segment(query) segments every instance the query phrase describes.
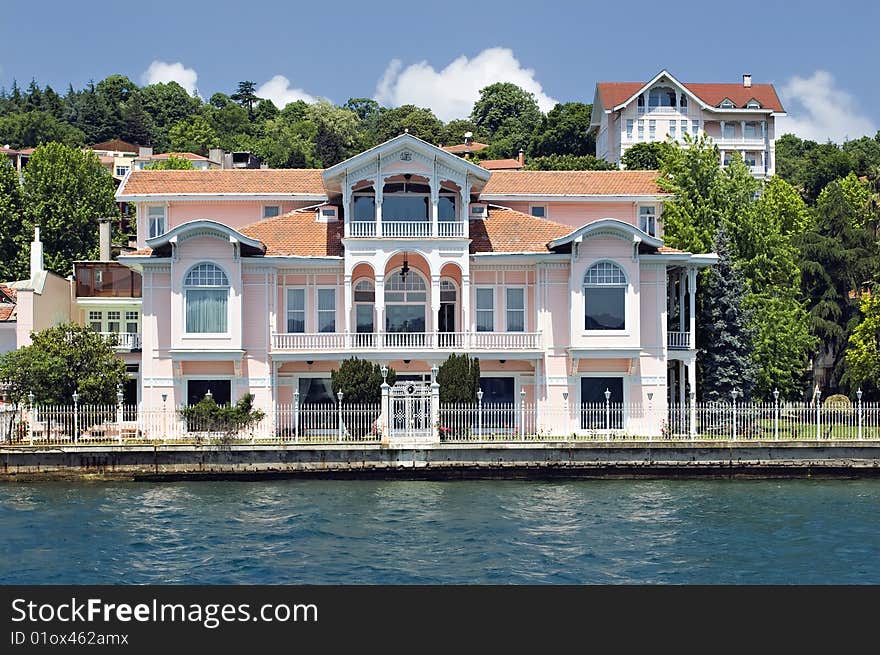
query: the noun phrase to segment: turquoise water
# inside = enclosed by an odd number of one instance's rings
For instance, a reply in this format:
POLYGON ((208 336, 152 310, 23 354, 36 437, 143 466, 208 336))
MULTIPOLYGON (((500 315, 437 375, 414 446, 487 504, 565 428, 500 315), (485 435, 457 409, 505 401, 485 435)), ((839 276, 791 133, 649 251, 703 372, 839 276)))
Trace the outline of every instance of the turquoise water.
POLYGON ((677 481, 326 481, 123 483, 37 483, 0 485, 0 580, 6 584, 115 584, 482 583, 658 583, 841 584, 880 583, 880 479, 807 481, 699 480, 677 481))

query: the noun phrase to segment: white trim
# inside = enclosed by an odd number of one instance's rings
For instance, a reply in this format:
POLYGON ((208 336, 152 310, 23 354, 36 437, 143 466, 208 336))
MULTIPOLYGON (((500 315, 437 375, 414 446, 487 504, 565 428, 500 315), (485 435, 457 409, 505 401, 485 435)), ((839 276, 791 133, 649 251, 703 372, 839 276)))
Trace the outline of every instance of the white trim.
POLYGON ((503 194, 480 194, 481 201, 507 202, 522 201, 532 201, 537 203, 566 201, 589 202, 603 202, 664 201, 670 199, 674 194, 555 194, 519 193, 505 193, 503 194))
POLYGON ((234 200, 243 201, 301 201, 326 202, 330 198, 325 194, 270 193, 248 193, 244 192, 218 193, 172 193, 150 194, 136 194, 126 195, 121 187, 115 196, 117 202, 133 203, 138 202, 189 202, 230 201, 234 200))

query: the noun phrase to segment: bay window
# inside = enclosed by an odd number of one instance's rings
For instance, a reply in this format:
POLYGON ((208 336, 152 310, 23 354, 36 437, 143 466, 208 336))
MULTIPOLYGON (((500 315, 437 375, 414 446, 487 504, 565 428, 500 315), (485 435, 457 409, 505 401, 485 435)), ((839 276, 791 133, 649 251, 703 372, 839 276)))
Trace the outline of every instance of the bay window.
POLYGON ((228 301, 230 286, 227 276, 219 267, 212 263, 204 262, 194 266, 187 275, 184 282, 186 332, 202 334, 225 334, 228 328, 228 301))
POLYGON ((624 330, 626 326, 626 314, 625 307, 626 301, 627 283, 625 275, 621 268, 614 263, 605 261, 595 264, 588 269, 584 278, 583 292, 585 308, 585 330, 624 330))

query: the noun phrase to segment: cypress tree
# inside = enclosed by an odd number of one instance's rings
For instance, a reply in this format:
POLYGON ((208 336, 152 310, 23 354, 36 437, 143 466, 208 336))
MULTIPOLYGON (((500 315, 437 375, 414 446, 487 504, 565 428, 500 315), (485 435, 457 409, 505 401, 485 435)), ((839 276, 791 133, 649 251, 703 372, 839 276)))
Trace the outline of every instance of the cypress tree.
POLYGON ((437 381, 440 386, 440 403, 475 403, 477 399, 477 392, 479 388, 480 373, 479 360, 470 358, 466 353, 458 354, 452 353, 439 368, 437 376, 437 381))

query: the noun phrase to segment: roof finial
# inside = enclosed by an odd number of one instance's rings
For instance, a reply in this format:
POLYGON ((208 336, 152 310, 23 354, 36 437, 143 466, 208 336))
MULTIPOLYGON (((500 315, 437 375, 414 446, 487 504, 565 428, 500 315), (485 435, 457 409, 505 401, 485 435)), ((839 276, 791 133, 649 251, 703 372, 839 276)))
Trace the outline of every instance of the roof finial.
POLYGON ((404 133, 407 134, 409 133, 409 129, 407 128, 405 128, 404 133))

